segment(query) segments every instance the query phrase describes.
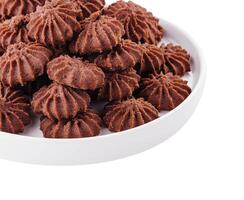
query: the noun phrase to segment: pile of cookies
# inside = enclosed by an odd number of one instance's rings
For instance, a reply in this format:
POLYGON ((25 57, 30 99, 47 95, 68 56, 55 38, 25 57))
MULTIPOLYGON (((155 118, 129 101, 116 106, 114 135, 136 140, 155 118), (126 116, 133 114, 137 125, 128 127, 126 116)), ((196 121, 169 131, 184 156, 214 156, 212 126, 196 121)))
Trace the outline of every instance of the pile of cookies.
POLYGON ((40 115, 40 127, 45 138, 76 138, 96 136, 100 134, 101 129, 105 126, 112 132, 117 132, 136 127, 149 122, 159 117, 159 112, 172 110, 184 101, 191 94, 191 89, 181 77, 191 70, 190 56, 187 51, 180 46, 172 44, 160 44, 165 32, 158 19, 144 8, 132 2, 118 1, 106 7, 104 0, 5 0, 0 2, 0 50, 1 54, 0 61, 0 131, 12 133, 20 133, 24 131, 25 126, 30 124, 33 114, 40 115), (106 102, 103 112, 99 113, 91 106, 91 102, 106 102))

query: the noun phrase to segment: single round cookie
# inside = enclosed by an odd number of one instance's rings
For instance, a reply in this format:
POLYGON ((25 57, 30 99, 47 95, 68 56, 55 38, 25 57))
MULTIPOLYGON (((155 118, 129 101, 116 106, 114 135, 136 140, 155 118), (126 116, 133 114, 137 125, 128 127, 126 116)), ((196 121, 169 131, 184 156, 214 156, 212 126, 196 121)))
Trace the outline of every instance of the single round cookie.
POLYGON ((4 17, 5 18, 10 18, 13 16, 21 15, 25 15, 31 13, 35 11, 37 6, 42 6, 45 2, 45 0, 1 0, 0 3, 0 16, 4 17))
POLYGON ((69 1, 63 0, 53 0, 51 1, 46 1, 44 6, 37 8, 36 12, 30 14, 30 20, 27 25, 28 31, 28 36, 32 39, 46 46, 50 46, 55 47, 64 45, 66 42, 71 40, 75 32, 80 31, 80 25, 78 21, 78 16, 79 18, 81 13, 78 7, 73 3, 69 1))
POLYGON ((143 56, 139 65, 136 66, 138 73, 142 75, 152 74, 156 74, 160 73, 162 65, 164 65, 165 61, 164 56, 162 49, 154 45, 143 44, 145 45, 140 45, 141 51, 143 52, 143 56))
POLYGON ((164 53, 165 60, 165 64, 164 64, 162 69, 164 73, 165 74, 169 72, 173 73, 175 75, 183 76, 185 73, 191 71, 191 69, 190 64, 191 64, 190 60, 190 56, 187 51, 180 46, 171 44, 167 44, 169 45, 163 46, 161 47, 164 53))
POLYGON ((110 50, 114 47, 121 42, 122 37, 124 34, 124 29, 122 24, 117 19, 106 16, 100 16, 99 13, 94 13, 90 18, 86 19, 83 23, 83 30, 79 35, 77 39, 70 44, 70 51, 73 53, 78 53, 82 55, 87 54, 97 53, 101 53, 105 51, 110 50))
POLYGON ((34 81, 37 77, 42 75, 44 73, 46 64, 50 59, 52 55, 51 51, 39 44, 35 43, 31 43, 27 44, 21 42, 8 46, 8 47, 4 55, 0 57, 0 79, 3 85, 13 87, 19 85, 23 86, 30 81, 34 81))
POLYGON ((109 104, 105 107, 104 121, 110 131, 118 132, 133 128, 142 125, 151 121, 159 117, 159 114, 157 109, 148 102, 144 101, 142 98, 138 99, 133 99, 135 98, 120 102, 116 102, 109 104))
POLYGON ((15 90, 11 89, 8 87, 3 87, 1 83, 0 86, 0 130, 5 132, 14 133, 19 133, 24 131, 24 127, 29 124, 30 124, 31 120, 29 112, 30 112, 30 106, 28 98, 25 97, 20 90, 15 90))
POLYGON ((51 85, 42 87, 41 89, 34 94, 32 102, 32 107, 34 112, 37 113, 42 114, 47 117, 51 119, 67 119, 75 117, 79 112, 85 112, 87 109, 90 102, 90 98, 88 94, 84 91, 61 85, 56 83, 52 83, 51 85))
POLYGON ((76 138, 91 137, 99 135, 100 131, 101 131, 102 121, 98 114, 93 110, 92 109, 88 109, 85 113, 78 114, 78 116, 70 120, 63 120, 59 121, 47 118, 48 117, 42 117, 40 126, 43 133, 44 137, 49 138, 76 138))
POLYGON ((98 68, 96 64, 92 63, 85 62, 78 58, 73 57, 73 58, 67 55, 63 56, 60 56, 54 59, 48 63, 47 68, 47 72, 50 79, 61 84, 69 86, 75 88, 86 90, 94 90, 103 86, 105 76, 103 72, 100 68, 98 68))
POLYGON ((117 18, 124 26, 125 30, 125 37, 126 39, 130 39, 135 42, 139 43, 143 43, 156 44, 162 39, 164 32, 163 28, 159 25, 159 20, 153 16, 151 12, 149 12, 144 8, 136 4, 131 1, 126 2, 121 0, 118 1, 110 5, 105 11, 105 15, 106 15, 117 18))
POLYGON ((90 16, 92 14, 98 11, 102 10, 105 5, 105 0, 70 0, 73 2, 78 4, 82 11, 83 17, 86 18, 90 16))
POLYGON ((185 81, 178 76, 175 76, 170 73, 169 73, 165 75, 161 73, 162 74, 156 75, 150 75, 149 78, 142 79, 140 86, 140 91, 139 95, 156 107, 159 110, 171 110, 178 106, 180 104, 189 96, 191 92, 191 88, 187 85, 187 81, 185 81))
POLYGON ((106 73, 105 83, 103 87, 99 90, 98 95, 98 99, 106 100, 107 101, 122 100, 131 97, 135 89, 139 88, 139 83, 140 77, 136 72, 134 69, 130 68, 128 69, 123 71, 115 72, 110 72, 106 73))
POLYGON ((5 51, 9 45, 14 44, 20 42, 29 43, 30 41, 28 37, 28 31, 26 27, 27 22, 28 24, 29 17, 27 16, 19 15, 7 20, 0 24, 0 45, 5 51))
POLYGON ((95 59, 95 62, 98 66, 107 71, 113 71, 124 70, 128 68, 134 67, 135 65, 141 61, 142 57, 142 53, 141 49, 139 45, 129 40, 122 40, 121 43, 116 46, 113 50, 108 53, 106 53, 102 54, 95 59))

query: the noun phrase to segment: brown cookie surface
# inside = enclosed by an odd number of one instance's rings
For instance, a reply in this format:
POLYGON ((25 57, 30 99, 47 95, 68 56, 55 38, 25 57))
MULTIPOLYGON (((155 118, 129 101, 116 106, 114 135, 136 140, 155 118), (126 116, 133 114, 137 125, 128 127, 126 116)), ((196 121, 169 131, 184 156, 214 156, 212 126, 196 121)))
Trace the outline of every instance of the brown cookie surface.
POLYGON ((139 43, 139 42, 152 44, 156 44, 162 39, 164 32, 163 28, 159 25, 159 20, 152 15, 153 14, 149 12, 144 8, 136 4, 131 1, 126 2, 121 0, 118 1, 112 4, 105 10, 105 14, 112 17, 116 17, 124 26, 125 30, 125 38, 130 39, 135 42, 139 43))
POLYGON ((83 61, 81 59, 73 57, 73 58, 67 55, 63 56, 59 56, 59 57, 54 59, 48 63, 47 68, 47 72, 50 79, 59 83, 65 85, 75 88, 86 90, 94 90, 103 86, 105 76, 103 72, 100 68, 98 68, 96 64, 83 61))
POLYGON ((131 99, 124 101, 120 102, 116 102, 109 104, 105 107, 104 121, 110 131, 117 132, 126 130, 142 125, 151 121, 159 117, 159 113, 158 113, 157 109, 148 102, 147 102, 142 99, 131 99))
POLYGON ((115 72, 110 72, 106 73, 105 83, 103 87, 99 90, 98 97, 99 99, 108 100, 106 101, 122 100, 132 96, 134 90, 138 88, 139 86, 140 75, 137 75, 135 70, 131 68, 128 69, 123 71, 115 72))
POLYGON ((0 3, 0 16, 2 16, 5 18, 9 18, 13 16, 21 15, 25 15, 31 13, 35 11, 37 6, 40 6, 44 4, 45 2, 45 0, 1 0, 0 3))
POLYGON ((75 117, 79 112, 85 112, 87 109, 90 102, 90 98, 88 94, 84 91, 61 85, 56 83, 52 83, 51 85, 42 87, 41 89, 34 94, 32 102, 32 108, 35 113, 44 114, 42 115, 46 116, 51 119, 67 119, 75 117))
POLYGON ((175 76, 170 73, 169 73, 165 75, 161 73, 162 74, 156 75, 150 75, 149 78, 142 79, 142 81, 140 87, 140 91, 139 95, 156 107, 159 110, 171 110, 178 106, 180 104, 189 96, 191 92, 191 88, 187 85, 187 81, 185 81, 178 76, 175 76))
POLYGON ((14 133, 19 133, 24 131, 24 127, 29 124, 30 124, 31 121, 29 112, 30 110, 30 104, 28 98, 25 97, 20 90, 14 90, 8 87, 3 87, 1 83, 0 86, 0 130, 5 132, 14 133))
POLYGON ((90 137, 99 135, 100 131, 101 131, 102 121, 98 114, 93 110, 88 108, 87 112, 80 114, 76 117, 70 120, 63 120, 59 121, 50 119, 46 117, 42 117, 41 120, 41 129, 45 138, 75 138, 90 137))
POLYGON ((86 20, 84 25, 83 30, 79 35, 77 39, 71 43, 70 47, 70 51, 73 53, 78 53, 82 55, 87 54, 97 53, 101 53, 105 51, 110 50, 114 47, 121 42, 122 37, 124 34, 124 29, 122 24, 117 19, 106 16, 96 16, 97 14, 96 12, 93 16, 91 16, 92 20, 88 19, 86 20), (93 20, 94 16, 95 14, 95 20, 94 18, 93 20))
POLYGON ((66 44, 66 42, 71 40, 75 32, 80 30, 80 25, 77 19, 81 13, 78 7, 73 3, 69 1, 63 0, 53 0, 51 1, 46 1, 45 6, 37 8, 36 12, 30 14, 30 20, 27 26, 28 32, 28 36, 32 39, 46 46, 56 47, 66 44))
POLYGON ((116 46, 111 52, 102 54, 95 59, 95 62, 98 66, 107 71, 113 71, 124 70, 128 68, 134 67, 135 65, 141 61, 142 56, 142 52, 140 46, 135 43, 129 40, 122 40, 121 43, 116 46))
POLYGON ((71 0, 72 2, 77 3, 80 7, 82 11, 84 17, 86 18, 88 17, 95 12, 102 10, 105 5, 105 0, 71 0))
POLYGON ((30 41, 28 37, 28 31, 26 27, 27 22, 28 24, 29 17, 27 16, 19 15, 7 20, 0 24, 0 47, 6 50, 9 45, 14 44, 20 42, 29 43, 30 41))
POLYGON ((165 74, 169 72, 173 73, 175 75, 183 76, 185 73, 191 71, 190 64, 191 66, 190 60, 190 56, 188 52, 180 46, 178 45, 169 44, 165 46, 163 46, 161 47, 164 53, 165 60, 165 64, 163 65, 162 69, 165 74))
POLYGON ((163 64, 164 66, 165 61, 164 56, 162 49, 154 45, 143 44, 145 45, 140 45, 141 50, 143 54, 140 64, 140 65, 137 66, 138 73, 142 75, 153 74, 158 74, 161 70, 163 64))
POLYGON ((23 86, 30 81, 34 81, 37 77, 42 75, 44 73, 46 64, 50 59, 53 53, 48 49, 39 44, 35 43, 31 43, 27 44, 21 42, 11 45, 9 45, 4 55, 0 57, 0 79, 3 85, 13 87, 19 85, 23 86))

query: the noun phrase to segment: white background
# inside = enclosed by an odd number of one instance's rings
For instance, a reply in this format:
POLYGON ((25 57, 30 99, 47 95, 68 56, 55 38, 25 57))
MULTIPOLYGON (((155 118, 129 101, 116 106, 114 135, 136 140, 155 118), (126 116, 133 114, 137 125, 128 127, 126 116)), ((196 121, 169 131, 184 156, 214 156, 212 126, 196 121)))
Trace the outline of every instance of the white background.
POLYGON ((122 200, 133 199, 150 199, 180 200, 184 199, 191 200, 244 200, 244 194, 244 108, 244 100, 243 96, 244 90, 244 7, 241 0, 224 1, 212 0, 197 1, 193 0, 163 0, 158 1, 148 0, 135 0, 145 6, 156 15, 176 24, 191 34, 201 47, 204 54, 208 69, 207 83, 203 97, 196 112, 188 123, 172 138, 159 146, 141 154, 117 161, 101 164, 82 166, 66 167, 30 165, 0 160, 0 200, 17 199, 33 200, 57 199, 61 200, 90 199, 122 200))

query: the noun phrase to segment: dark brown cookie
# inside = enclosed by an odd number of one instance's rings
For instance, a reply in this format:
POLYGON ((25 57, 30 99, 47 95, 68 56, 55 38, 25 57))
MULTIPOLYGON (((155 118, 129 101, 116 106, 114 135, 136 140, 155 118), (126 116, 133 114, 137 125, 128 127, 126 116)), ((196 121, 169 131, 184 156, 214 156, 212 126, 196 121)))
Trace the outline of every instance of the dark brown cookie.
POLYGON ((169 72, 171 72, 175 75, 183 76, 185 73, 191 71, 190 64, 190 56, 187 51, 180 46, 171 44, 167 44, 169 45, 163 46, 161 47, 164 53, 165 60, 165 64, 164 64, 162 69, 164 73, 165 74, 169 72))
POLYGON ((9 18, 13 16, 21 15, 25 15, 31 13, 35 11, 37 6, 40 6, 44 4, 45 2, 45 0, 1 0, 0 3, 0 15, 4 17, 5 18, 9 18))
POLYGON ((77 3, 80 7, 82 11, 82 13, 85 19, 86 18, 88 17, 92 14, 98 11, 102 10, 105 5, 105 0, 70 0, 73 1, 75 3, 77 3))
POLYGON ((55 47, 64 45, 66 42, 71 40, 73 36, 76 31, 80 30, 80 25, 77 19, 80 15, 79 8, 73 3, 69 1, 63 0, 53 0, 51 1, 46 1, 45 6, 37 8, 36 12, 30 14, 30 20, 27 26, 28 30, 28 34, 30 38, 46 46, 50 46, 55 47))
POLYGON ((28 98, 24 97, 21 91, 19 90, 15 90, 11 89, 8 87, 3 87, 1 83, 0 86, 0 130, 5 132, 14 133, 19 133, 24 131, 24 127, 29 124, 30 124, 31 121, 29 113, 30 109, 30 106, 28 98))
POLYGON ((191 88, 187 85, 187 81, 182 80, 179 76, 175 76, 170 73, 169 73, 165 75, 161 74, 155 76, 150 74, 149 78, 142 79, 142 81, 140 85, 140 91, 139 95, 156 107, 159 110, 171 110, 178 106, 180 104, 189 96, 191 92, 191 88))
POLYGON ((74 138, 91 137, 99 135, 100 131, 101 131, 102 121, 98 114, 93 110, 92 109, 88 109, 86 113, 78 114, 78 116, 73 119, 69 120, 63 120, 59 121, 50 119, 46 117, 42 117, 41 120, 41 129, 45 138, 74 138))
POLYGON ((21 42, 8 46, 7 50, 4 55, 0 57, 0 78, 3 85, 13 87, 19 85, 23 86, 30 81, 34 81, 37 77, 42 75, 44 73, 46 64, 50 59, 52 55, 51 51, 39 44, 35 43, 31 43, 27 44, 21 42))
POLYGON ((0 24, 0 47, 6 50, 9 45, 14 44, 20 42, 29 43, 30 41, 28 37, 28 31, 26 27, 26 25, 28 22, 28 16, 19 15, 7 20, 0 24))
POLYGON ((103 86, 105 76, 103 72, 100 68, 98 68, 96 64, 85 62, 78 58, 72 58, 66 55, 67 56, 61 56, 49 62, 47 66, 47 72, 50 79, 59 83, 62 84, 72 87, 85 90, 94 90, 103 86))
POLYGON ((135 65, 141 61, 142 57, 142 53, 141 49, 139 45, 129 40, 122 40, 121 43, 116 46, 111 52, 102 54, 95 59, 96 64, 103 69, 107 71, 113 71, 124 70, 128 68, 134 67, 135 65))
POLYGON ((105 107, 105 114, 103 119, 109 130, 112 131, 117 132, 129 129, 142 125, 151 121, 159 117, 159 114, 156 108, 152 106, 149 102, 147 102, 142 99, 131 99, 124 101, 120 102, 116 102, 109 104, 105 107))
POLYGON ((82 30, 86 28, 85 27, 91 23, 93 23, 99 19, 102 15, 102 11, 99 11, 92 13, 89 17, 84 19, 81 21, 80 22, 82 30))
POLYGON ((153 45, 143 44, 145 45, 140 45, 141 49, 141 50, 143 53, 143 57, 142 57, 140 65, 136 65, 138 73, 142 75, 145 74, 156 74, 160 73, 162 65, 164 65, 165 61, 164 56, 162 49, 154 45, 153 45))
POLYGON ((97 16, 96 17, 97 13, 93 13, 95 14, 91 16, 92 20, 88 19, 87 19, 83 25, 83 30, 75 41, 71 43, 70 47, 70 51, 73 53, 78 53, 82 55, 87 54, 97 53, 101 53, 105 51, 110 50, 114 47, 121 42, 122 37, 124 34, 124 29, 122 24, 117 19, 106 16, 97 16), (96 19, 94 22, 94 18, 96 19))
POLYGON ((112 17, 116 17, 124 26, 125 30, 125 38, 130 39, 135 42, 140 43, 138 42, 145 43, 156 44, 162 39, 164 32, 163 28, 159 25, 159 20, 153 16, 151 12, 149 12, 144 8, 130 1, 126 2, 121 0, 112 4, 105 10, 105 14, 112 17))
POLYGON ((109 101, 118 100, 122 100, 132 96, 134 90, 138 88, 139 86, 140 75, 137 75, 135 70, 131 68, 128 69, 123 71, 115 72, 110 72, 106 73, 105 83, 103 87, 99 90, 98 97, 100 99, 109 101))
POLYGON ((34 112, 37 113, 42 114, 47 117, 51 119, 67 119, 75 117, 79 112, 85 112, 87 109, 90 102, 90 98, 88 94, 84 91, 61 85, 56 83, 52 83, 51 85, 42 87, 41 89, 34 94, 32 102, 32 107, 34 112))

